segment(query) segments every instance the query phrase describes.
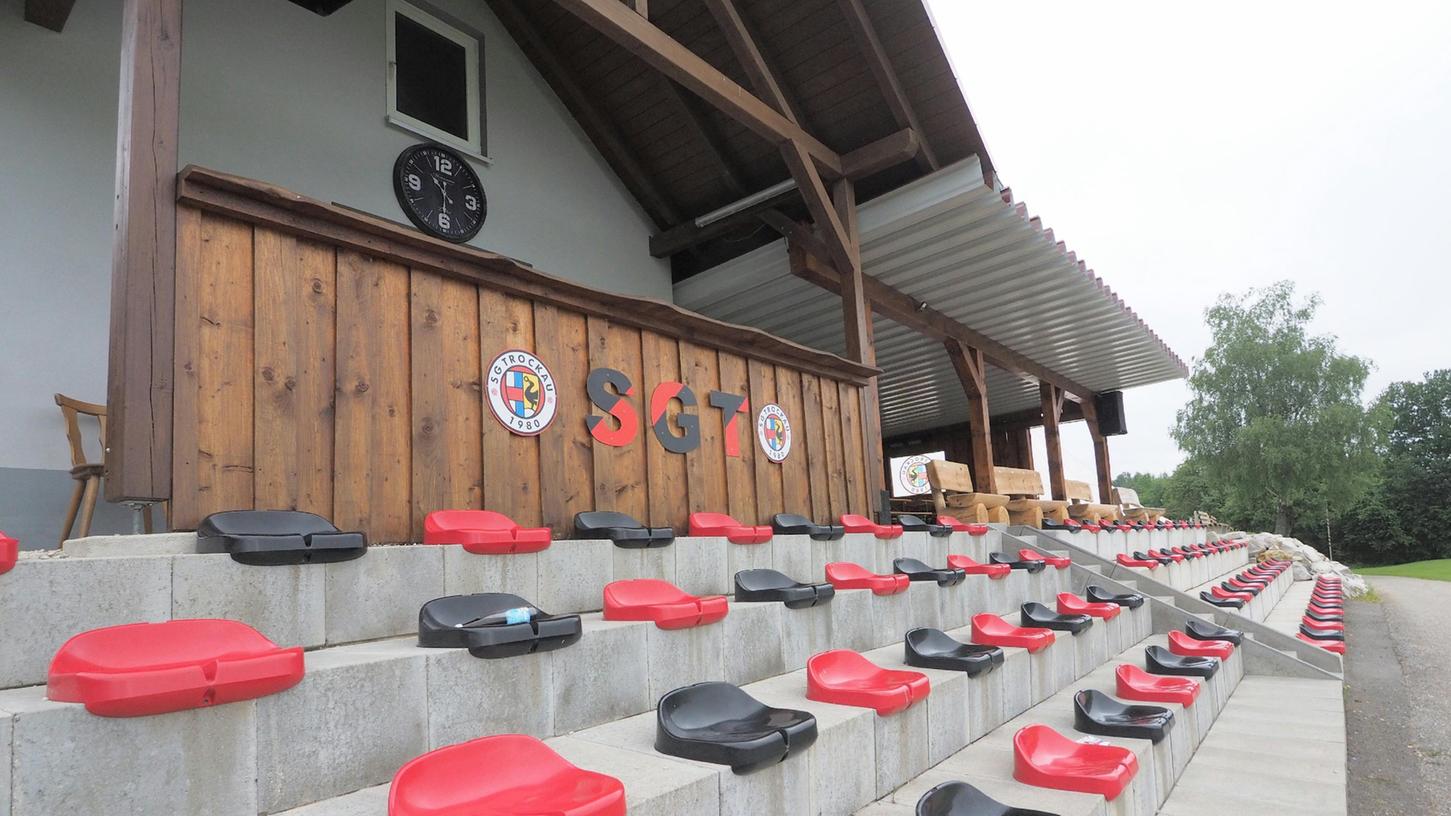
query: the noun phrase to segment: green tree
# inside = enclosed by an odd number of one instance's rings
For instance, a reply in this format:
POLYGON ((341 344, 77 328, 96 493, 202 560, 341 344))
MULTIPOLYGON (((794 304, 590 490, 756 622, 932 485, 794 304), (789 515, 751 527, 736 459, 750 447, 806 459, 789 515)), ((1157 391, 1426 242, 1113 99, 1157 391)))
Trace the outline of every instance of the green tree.
POLYGON ((1394 382, 1382 396, 1380 402, 1390 419, 1388 430, 1381 491, 1386 509, 1397 518, 1405 537, 1403 544, 1409 559, 1451 557, 1451 368, 1428 373, 1422 382, 1394 382))
POLYGON ((1166 492, 1170 476, 1163 474, 1125 472, 1118 475, 1112 483, 1116 486, 1129 487, 1137 492, 1141 505, 1148 507, 1164 507, 1166 492))
POLYGON ((1297 303, 1292 282, 1285 281, 1235 297, 1223 294, 1206 315, 1214 340, 1202 359, 1197 359, 1189 382, 1193 398, 1177 415, 1173 437, 1221 491, 1231 517, 1269 511, 1277 534, 1291 534, 1300 515, 1323 514, 1323 508, 1349 508, 1374 485, 1380 436, 1379 416, 1363 407, 1361 396, 1371 364, 1364 359, 1339 353, 1333 336, 1312 336, 1307 329, 1320 303, 1316 295, 1297 303))

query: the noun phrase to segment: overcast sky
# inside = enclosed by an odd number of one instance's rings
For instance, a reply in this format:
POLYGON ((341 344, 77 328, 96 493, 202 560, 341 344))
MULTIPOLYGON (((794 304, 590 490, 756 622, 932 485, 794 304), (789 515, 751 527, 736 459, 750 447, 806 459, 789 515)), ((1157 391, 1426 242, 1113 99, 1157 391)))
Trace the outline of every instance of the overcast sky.
MULTIPOLYGON (((1217 296, 1287 277, 1325 299, 1316 329, 1339 336, 1342 349, 1374 361, 1367 400, 1392 382, 1451 365, 1451 224, 1451 2, 1231 2, 1206 5, 1157 2, 1080 2, 986 3, 967 0, 929 0, 934 17, 1000 177, 1022 203, 1113 287, 1187 363, 1202 354, 1210 339, 1201 315, 1217 296)), ((1126 393, 1129 435, 1111 440, 1113 471, 1171 471, 1183 458, 1167 432, 1188 391, 1181 380, 1126 393)), ((1093 481, 1091 449, 1082 424, 1065 425, 1065 460, 1069 477, 1093 481)), ((1037 463, 1045 468, 1039 431, 1037 463)))

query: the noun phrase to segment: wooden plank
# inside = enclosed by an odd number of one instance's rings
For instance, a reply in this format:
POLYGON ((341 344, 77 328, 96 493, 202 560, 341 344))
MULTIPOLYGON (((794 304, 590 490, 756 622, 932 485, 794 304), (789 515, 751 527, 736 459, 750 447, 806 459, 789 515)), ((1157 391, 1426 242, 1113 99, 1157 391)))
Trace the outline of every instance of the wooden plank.
POLYGON ((834 521, 844 513, 850 512, 846 479, 846 453, 842 434, 843 424, 841 420, 840 392, 834 381, 822 377, 821 388, 826 446, 826 458, 828 473, 830 520, 834 521))
POLYGON ((690 410, 698 419, 701 443, 698 448, 685 454, 690 511, 726 512, 729 505, 726 482, 727 476, 723 444, 723 424, 720 411, 709 407, 709 393, 720 388, 719 365, 716 351, 682 340, 680 347, 681 381, 693 391, 698 404, 690 410))
MULTIPOLYGON (((668 451, 661 446, 650 436, 642 435, 640 443, 646 451, 649 490, 648 499, 650 526, 670 526, 683 535, 688 528, 689 501, 685 457, 668 451)), ((662 382, 680 381, 680 360, 679 343, 673 338, 647 331, 642 333, 643 376, 638 403, 643 418, 648 411, 649 394, 662 382)))
POLYGON ((337 258, 337 375, 334 498, 334 522, 342 529, 366 529, 375 543, 405 542, 411 538, 411 433, 409 291, 409 270, 403 266, 343 249, 337 258))
POLYGON ((424 520, 431 511, 449 509, 482 509, 483 475, 481 434, 484 391, 482 375, 478 290, 473 286, 424 271, 410 271, 410 318, 412 373, 412 531, 414 540, 422 541, 424 520))
POLYGON ((1042 478, 1038 471, 1030 469, 998 466, 994 468, 997 487, 997 492, 1006 495, 1015 496, 1040 497, 1043 492, 1042 478))
POLYGON ((333 248, 261 227, 255 229, 255 365, 254 370, 255 506, 264 509, 296 509, 333 518, 333 470, 336 303, 336 258, 333 248))
POLYGON ((746 411, 737 414, 734 428, 740 453, 739 457, 725 457, 729 513, 744 524, 757 517, 755 475, 755 460, 758 455, 754 425, 755 406, 752 400, 747 361, 738 355, 718 352, 720 387, 722 391, 747 397, 746 411))
MULTIPOLYGON (((616 368, 628 377, 636 392, 627 398, 636 406, 635 441, 620 447, 607 445, 591 438, 594 481, 593 503, 594 509, 619 511, 641 520, 648 519, 649 507, 646 454, 648 438, 641 389, 644 379, 640 330, 614 323, 604 318, 590 316, 587 320, 589 368, 616 368)), ((582 380, 578 383, 563 381, 563 388, 584 388, 582 380)), ((591 406, 586 413, 597 415, 603 413, 591 406)), ((606 416, 604 421, 613 424, 614 420, 606 416)))
POLYGON ((25 0, 24 11, 24 18, 26 22, 41 26, 57 33, 62 32, 75 4, 75 0, 25 0))
MULTIPOLYGON (((783 506, 783 493, 781 467, 758 450, 754 458, 754 479, 757 504, 757 524, 768 524, 773 515, 780 512, 788 512, 783 506)), ((748 374, 750 386, 752 441, 756 445, 755 418, 764 406, 775 402, 777 394, 775 368, 753 359, 747 361, 748 374)))
MULTIPOLYGON (((921 133, 921 126, 887 53, 879 39, 861 0, 839 0, 838 4, 858 45, 860 51, 872 73, 899 127, 908 128, 921 133)), ((937 170, 940 165, 935 154, 924 139, 921 146, 920 164, 925 171, 937 170)))
POLYGON ((181 0, 126 0, 122 8, 120 73, 107 394, 108 422, 105 488, 108 501, 165 499, 171 496, 175 298, 177 235, 176 179, 181 59, 181 0))
POLYGON ((250 226, 229 220, 203 216, 201 220, 201 252, 197 293, 196 379, 197 505, 194 523, 215 511, 253 508, 253 340, 253 231, 250 226))
POLYGON ((1101 504, 1113 504, 1112 466, 1111 465, 1107 438, 1100 432, 1095 400, 1084 400, 1081 405, 1085 421, 1089 431, 1094 450, 1095 468, 1101 504))
POLYGON ((591 410, 584 385, 590 368, 586 316, 576 312, 562 310, 552 305, 536 304, 535 311, 537 354, 550 369, 558 386, 558 412, 553 425, 540 436, 541 500, 544 524, 552 528, 556 537, 566 538, 573 534, 573 518, 576 513, 594 509, 593 442, 583 419, 591 410))
POLYGON ((956 340, 949 340, 944 345, 967 398, 972 449, 972 462, 974 473, 974 481, 979 491, 989 493, 998 493, 995 477, 990 416, 986 388, 983 353, 956 340))
POLYGON ((806 430, 806 421, 802 397, 802 374, 796 370, 780 366, 776 370, 777 392, 777 402, 784 410, 792 426, 792 451, 782 463, 783 512, 812 515, 812 500, 809 483, 809 436, 806 430))
POLYGON ((1062 455, 1060 424, 1062 414, 1063 398, 1061 390, 1050 383, 1040 383, 1040 398, 1044 431, 1051 497, 1057 500, 1063 500, 1069 497, 1069 488, 1066 479, 1062 455))
MULTIPOLYGON (((539 437, 514 435, 486 409, 481 421, 484 507, 506 514, 522 527, 537 527, 542 525, 540 450, 539 437)), ((481 356, 481 382, 488 376, 486 369, 501 352, 512 349, 536 351, 534 309, 530 301, 487 288, 478 289, 481 356)))
POLYGON ((863 440, 860 394, 857 387, 844 383, 839 383, 840 397, 839 402, 845 455, 844 460, 845 478, 849 511, 871 516, 872 508, 869 501, 863 440))
POLYGON ((811 512, 807 515, 820 523, 834 518, 829 497, 830 486, 824 412, 822 397, 822 379, 810 373, 803 373, 801 377, 802 383, 802 422, 807 462, 811 512))
POLYGON ((174 398, 173 421, 173 453, 170 522, 173 529, 192 530, 200 520, 197 417, 199 394, 200 291, 202 276, 202 223, 204 216, 197 208, 178 207, 177 234, 178 240, 175 297, 175 349, 173 368, 174 398))

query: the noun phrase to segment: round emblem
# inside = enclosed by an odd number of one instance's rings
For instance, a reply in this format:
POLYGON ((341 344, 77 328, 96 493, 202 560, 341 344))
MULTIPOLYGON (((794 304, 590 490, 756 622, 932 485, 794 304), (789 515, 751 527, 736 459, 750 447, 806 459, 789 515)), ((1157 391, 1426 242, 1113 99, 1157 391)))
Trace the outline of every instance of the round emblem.
POLYGON ((497 356, 489 365, 487 376, 487 388, 491 410, 496 418, 513 433, 528 436, 537 435, 550 425, 555 416, 558 404, 555 383, 549 370, 541 360, 529 352, 520 350, 508 350, 497 356))
POLYGON ((774 462, 781 462, 789 455, 792 443, 791 424, 785 412, 779 405, 772 403, 762 407, 758 415, 756 426, 758 441, 767 458, 774 462))
POLYGON ((923 494, 929 492, 930 488, 927 475, 928 456, 915 455, 904 458, 899 466, 899 479, 903 487, 911 494, 923 494))

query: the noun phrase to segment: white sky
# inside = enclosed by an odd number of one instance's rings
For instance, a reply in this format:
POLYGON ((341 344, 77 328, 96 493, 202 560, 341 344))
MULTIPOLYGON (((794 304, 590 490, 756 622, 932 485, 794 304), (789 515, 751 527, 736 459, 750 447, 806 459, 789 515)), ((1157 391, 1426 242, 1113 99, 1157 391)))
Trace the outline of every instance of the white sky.
MULTIPOLYGON (((928 0, 935 20, 999 175, 1022 203, 1112 286, 1190 365, 1211 340, 1201 315, 1219 294, 1290 277, 1302 292, 1319 291, 1325 300, 1316 330, 1339 336, 1342 349, 1375 361, 1367 399, 1392 382, 1451 365, 1451 200, 1451 2, 1312 3, 1272 1, 1214 3, 928 0)), ((1126 393, 1129 433, 1110 442, 1113 471, 1170 471, 1183 457, 1167 432, 1188 391, 1179 381, 1126 393)), ((1091 448, 1081 423, 1064 426, 1067 477, 1093 481, 1091 448)), ((1037 463, 1045 468, 1039 431, 1037 463)))

